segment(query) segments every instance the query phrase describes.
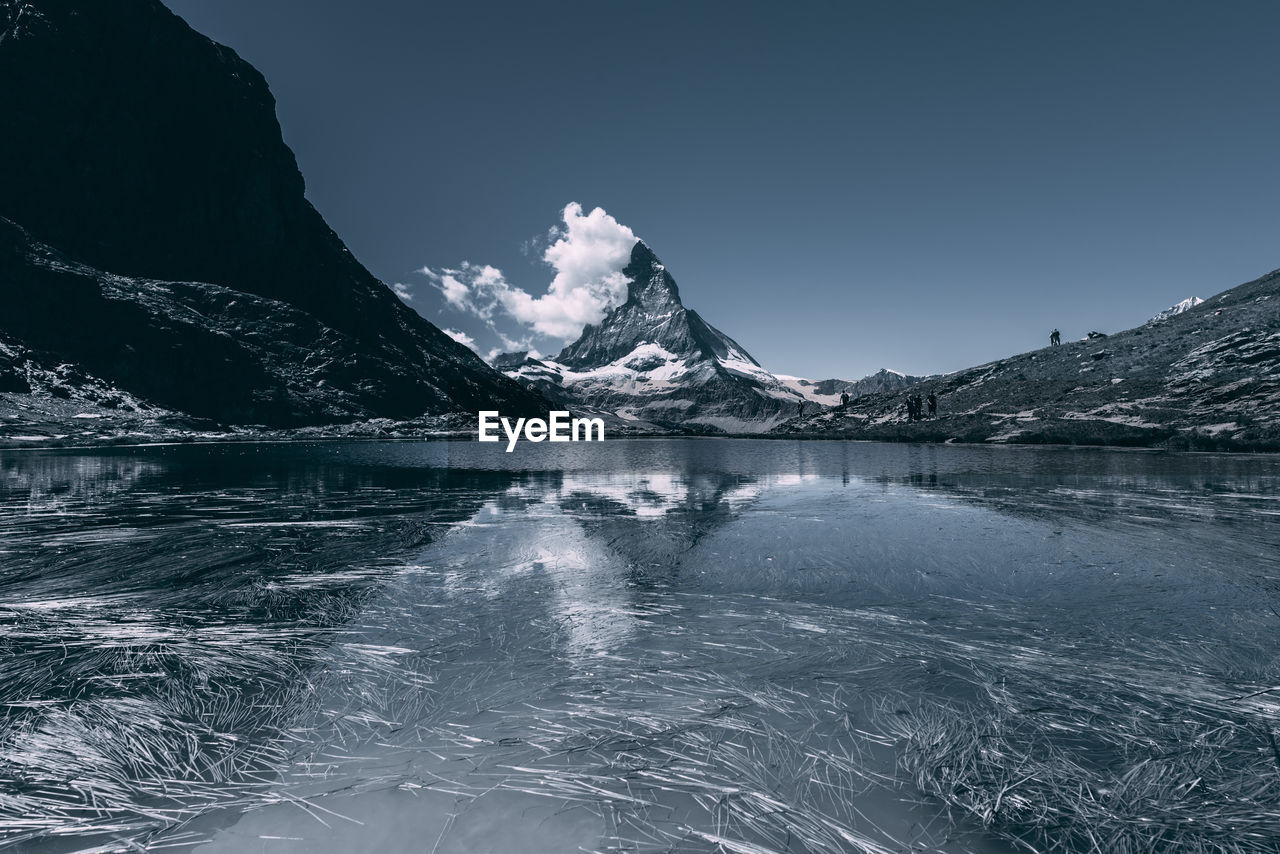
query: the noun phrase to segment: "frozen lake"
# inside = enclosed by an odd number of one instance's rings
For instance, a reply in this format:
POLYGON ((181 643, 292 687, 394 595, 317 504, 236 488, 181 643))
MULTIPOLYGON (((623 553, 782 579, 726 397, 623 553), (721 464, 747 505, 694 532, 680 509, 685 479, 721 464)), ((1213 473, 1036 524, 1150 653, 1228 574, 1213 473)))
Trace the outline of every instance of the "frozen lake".
POLYGON ((1280 850, 1280 458, 1100 450, 666 438, 567 445, 440 443, 182 446, 90 451, 0 452, 0 848, 37 852, 139 850, 217 852, 695 852, 1280 850))

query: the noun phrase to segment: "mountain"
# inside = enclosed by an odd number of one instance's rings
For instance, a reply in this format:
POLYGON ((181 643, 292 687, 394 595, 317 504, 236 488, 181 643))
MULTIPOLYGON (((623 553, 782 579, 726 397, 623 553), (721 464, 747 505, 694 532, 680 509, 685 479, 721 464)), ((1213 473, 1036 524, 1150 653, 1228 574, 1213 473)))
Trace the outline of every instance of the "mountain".
POLYGON ((841 404, 842 394, 847 393, 852 400, 866 395, 897 390, 920 381, 922 377, 911 376, 887 369, 882 369, 857 381, 838 379, 829 379, 818 381, 778 374, 777 378, 789 387, 804 395, 806 399, 824 406, 837 406, 841 404))
POLYGON ((762 367, 738 343, 706 322, 697 312, 683 306, 675 280, 648 246, 640 241, 633 248, 629 263, 622 271, 628 282, 627 301, 609 311, 599 324, 587 326, 579 338, 553 359, 530 359, 526 353, 501 355, 494 363, 518 381, 567 406, 604 413, 628 423, 671 429, 688 429, 733 432, 760 432, 794 415, 808 397, 762 367))
POLYGON ((1194 296, 1183 300, 1158 313, 1147 322, 1150 324, 1159 322, 1187 311, 1203 303, 1203 299, 1194 296))
POLYGON ((546 409, 545 401, 507 379, 409 308, 358 262, 309 202, 293 153, 283 142, 270 91, 261 75, 229 49, 195 32, 156 0, 82 3, 71 0, 0 0, 0 250, 0 337, 34 357, 7 367, 10 387, 20 388, 17 373, 66 362, 95 388, 110 388, 150 405, 226 422, 287 426, 497 408, 520 414, 546 409))
POLYGON ((777 434, 887 440, 1019 443, 1111 444, 1209 449, 1280 449, 1280 271, 1275 271, 1154 323, 1106 336, 1045 348, 925 380, 898 391, 861 397, 845 409, 787 422, 776 429, 777 434), (906 420, 903 397, 932 392, 940 398, 938 418, 915 422, 906 420))

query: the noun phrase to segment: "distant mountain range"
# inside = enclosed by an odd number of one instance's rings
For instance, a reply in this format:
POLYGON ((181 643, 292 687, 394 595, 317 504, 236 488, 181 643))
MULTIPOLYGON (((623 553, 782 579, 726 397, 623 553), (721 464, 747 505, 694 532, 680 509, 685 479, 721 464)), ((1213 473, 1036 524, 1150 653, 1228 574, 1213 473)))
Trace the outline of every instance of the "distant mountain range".
POLYGON ((600 323, 586 327, 580 337, 552 359, 530 358, 526 352, 502 354, 492 364, 520 383, 567 407, 599 413, 632 427, 757 434, 799 414, 802 404, 813 410, 840 402, 841 391, 852 395, 897 388, 917 379, 886 371, 856 382, 836 379, 814 381, 769 373, 742 346, 683 305, 675 279, 643 240, 636 243, 624 273, 628 284, 627 301, 609 311, 600 323))
POLYGON ((1203 303, 1203 299, 1194 296, 1181 301, 1158 313, 1149 320, 1148 323, 1157 323, 1187 311, 1203 303))
POLYGON ((920 381, 922 377, 908 375, 887 369, 882 369, 859 380, 830 379, 817 381, 777 374, 778 379, 803 394, 810 400, 824 406, 836 406, 842 402, 842 394, 847 393, 852 400, 870 394, 895 391, 920 381))
POLYGON ((0 391, 80 401, 106 419, 124 411, 178 411, 224 424, 309 425, 382 417, 399 419, 494 407, 530 413, 547 408, 545 402, 501 375, 404 304, 358 262, 304 197, 304 182, 275 118, 274 101, 261 75, 233 51, 195 32, 156 0, 78 3, 67 0, 0 0, 0 391))

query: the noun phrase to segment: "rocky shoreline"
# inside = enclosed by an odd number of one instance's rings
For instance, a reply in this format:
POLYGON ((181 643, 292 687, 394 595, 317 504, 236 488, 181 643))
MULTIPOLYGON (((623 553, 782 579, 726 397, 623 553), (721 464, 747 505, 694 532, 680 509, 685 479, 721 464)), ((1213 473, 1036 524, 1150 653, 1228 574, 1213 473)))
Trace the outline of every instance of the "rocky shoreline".
POLYGON ((1139 448, 1202 452, 1280 452, 1280 431, 1273 426, 1230 433, 1193 428, 1178 429, 1161 426, 1138 426, 1101 420, 1067 419, 1039 419, 1035 424, 1021 423, 1016 435, 995 434, 988 419, 970 415, 938 419, 930 422, 871 425, 861 430, 846 429, 812 430, 757 435, 753 438, 813 440, 833 440, 935 444, 1044 445, 1090 447, 1139 448))
MULTIPOLYGON (((287 429, 247 426, 223 427, 180 415, 146 416, 117 415, 85 418, 83 411, 69 415, 43 410, 33 421, 0 416, 0 452, 16 450, 137 446, 161 444, 260 442, 377 441, 476 441, 475 416, 464 413, 402 421, 378 419, 354 423, 287 429)), ((1089 447, 1137 448, 1177 451, 1268 453, 1280 452, 1280 431, 1273 427, 1229 435, 1195 429, 1178 430, 1165 427, 1141 427, 1099 420, 1047 419, 1022 427, 1016 435, 991 435, 989 421, 978 416, 957 416, 916 423, 907 422, 871 425, 860 431, 841 429, 743 434, 713 433, 702 431, 611 430, 607 438, 655 438, 693 436, 704 438, 884 442, 918 444, 1046 445, 1089 447)), ((0 413, 9 408, 8 395, 0 395, 0 413)))

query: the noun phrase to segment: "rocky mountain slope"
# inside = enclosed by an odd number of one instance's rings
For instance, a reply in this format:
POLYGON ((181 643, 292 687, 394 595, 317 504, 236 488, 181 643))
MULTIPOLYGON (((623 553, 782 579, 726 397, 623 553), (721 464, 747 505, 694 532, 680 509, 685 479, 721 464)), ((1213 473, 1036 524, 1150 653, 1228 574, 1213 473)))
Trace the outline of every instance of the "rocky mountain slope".
POLYGON ((273 99, 262 76, 230 50, 194 32, 156 0, 84 3, 67 0, 0 0, 0 218, 0 332, 8 346, 38 355, 7 368, 9 394, 45 394, 47 383, 26 381, 27 365, 68 365, 67 371, 147 405, 224 422, 287 426, 496 408, 525 413, 546 409, 545 401, 499 374, 408 307, 359 263, 305 198, 303 179, 276 122, 273 99))
POLYGON ((523 384, 566 406, 603 413, 627 423, 663 429, 686 429, 736 433, 762 431, 796 414, 808 396, 761 367, 739 344, 706 322, 697 312, 683 307, 675 280, 646 244, 637 242, 624 273, 628 282, 627 302, 609 311, 599 324, 588 326, 579 338, 553 359, 531 359, 525 354, 507 354, 495 360, 495 365, 523 384))
POLYGON ((1174 314, 1121 333, 1050 347, 925 380, 894 393, 870 395, 848 405, 778 426, 775 434, 890 440, 1098 444, 1229 449, 1280 449, 1280 270, 1174 314), (934 392, 940 399, 937 419, 911 422, 906 419, 904 396, 934 392))

